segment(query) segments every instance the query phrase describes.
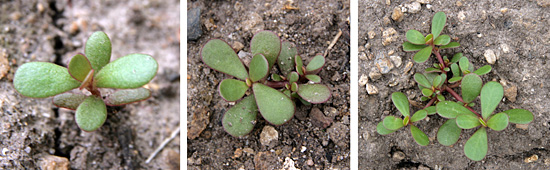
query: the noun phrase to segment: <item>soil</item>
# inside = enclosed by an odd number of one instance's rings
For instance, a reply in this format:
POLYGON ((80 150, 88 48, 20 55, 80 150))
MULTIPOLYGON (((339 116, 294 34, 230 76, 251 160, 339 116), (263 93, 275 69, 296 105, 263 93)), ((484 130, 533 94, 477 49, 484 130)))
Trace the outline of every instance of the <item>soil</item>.
POLYGON ((141 1, 135 0, 122 2, 30 0, 21 1, 0 1, 0 20, 0 112, 1 116, 0 137, 0 169, 43 169, 52 164, 54 160, 59 160, 58 165, 73 169, 179 169, 179 136, 171 141, 156 158, 147 164, 145 160, 179 125, 179 1, 141 1), (84 132, 77 127, 74 118, 74 111, 56 108, 51 102, 51 98, 35 99, 22 96, 15 91, 12 84, 14 72, 24 63, 37 61, 50 62, 65 66, 74 54, 84 53, 84 45, 89 35, 100 30, 106 32, 111 39, 113 48, 111 61, 130 53, 142 53, 152 55, 159 64, 158 74, 147 86, 152 90, 152 97, 144 101, 119 107, 109 107, 107 120, 103 126, 94 132, 84 132))
MULTIPOLYGON (((187 169, 272 169, 290 168, 307 169, 349 169, 349 56, 349 1, 336 0, 322 1, 286 1, 262 0, 253 2, 233 1, 207 1, 188 1, 188 13, 200 8, 200 26, 202 33, 198 39, 188 40, 187 52, 188 74, 187 108, 188 132, 187 169), (241 138, 233 137, 224 131, 221 122, 223 115, 232 105, 221 98, 217 91, 218 84, 224 79, 230 77, 207 67, 200 59, 200 48, 210 39, 219 38, 231 44, 243 44, 242 52, 249 52, 250 41, 254 33, 260 30, 270 30, 278 34, 282 39, 295 43, 306 64, 318 53, 323 54, 340 29, 343 33, 326 57, 327 63, 320 73, 322 84, 326 84, 332 91, 332 96, 326 103, 307 106, 298 104, 294 119, 283 125, 274 127, 278 134, 278 139, 266 146, 261 144, 260 135, 265 126, 272 126, 259 116, 255 127, 251 133, 241 138), (308 115, 314 107, 320 109, 332 123, 325 129, 312 124, 312 117, 308 115)), ((188 22, 192 20, 188 14, 188 22)))
MULTIPOLYGON (((550 133, 550 87, 550 66, 547 62, 550 49, 550 23, 549 2, 544 0, 514 1, 481 0, 477 1, 453 1, 425 0, 418 12, 407 10, 400 21, 393 20, 392 15, 395 7, 404 7, 415 2, 410 0, 360 1, 359 14, 359 75, 367 76, 371 73, 374 78, 369 78, 368 83, 377 88, 378 94, 368 94, 365 85, 361 85, 359 89, 359 169, 550 169, 549 137, 550 133), (464 130, 457 144, 447 147, 438 143, 435 137, 438 127, 446 120, 436 115, 429 116, 429 120, 415 124, 430 137, 430 145, 425 147, 417 145, 407 130, 401 130, 392 134, 383 136, 376 133, 376 125, 387 115, 399 115, 390 98, 391 92, 404 92, 410 100, 424 106, 426 102, 420 102, 421 93, 416 87, 412 76, 430 66, 435 59, 431 59, 428 63, 418 64, 412 61, 413 52, 403 52, 401 44, 406 40, 405 34, 408 29, 415 29, 425 34, 430 31, 432 16, 439 11, 447 13, 447 23, 443 33, 450 35, 453 40, 460 43, 461 47, 450 50, 442 50, 443 55, 451 56, 458 52, 462 52, 478 68, 488 63, 484 56, 488 50, 492 50, 498 58, 490 73, 482 77, 484 82, 497 81, 504 85, 506 96, 497 108, 497 112, 515 108, 522 108, 533 112, 535 119, 527 126, 517 126, 513 124, 503 131, 488 131, 489 149, 487 156, 481 161, 471 161, 463 154, 463 148, 466 141, 475 131, 464 130), (381 61, 392 61, 391 71, 377 78, 378 68, 375 63, 377 58, 381 61), (388 60, 392 55, 399 56, 402 64, 398 67, 399 60, 388 60), (412 63, 412 69, 406 72, 408 63, 412 63), (392 35, 382 33, 390 33, 392 28, 396 32, 392 35), (369 32, 377 34, 373 37, 369 37, 369 32)), ((411 107, 415 112, 420 107, 411 107)), ((480 110, 479 105, 473 109, 480 110)), ((449 94, 446 99, 452 99, 449 94)))

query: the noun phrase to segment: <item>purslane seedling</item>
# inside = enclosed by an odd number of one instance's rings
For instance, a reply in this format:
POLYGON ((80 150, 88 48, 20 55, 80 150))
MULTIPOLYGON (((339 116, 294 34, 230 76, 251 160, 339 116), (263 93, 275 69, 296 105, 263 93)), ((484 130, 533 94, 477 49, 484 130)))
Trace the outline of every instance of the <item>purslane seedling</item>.
POLYGON ((281 42, 280 38, 274 33, 270 31, 260 31, 254 35, 250 43, 252 58, 246 68, 233 49, 225 42, 219 39, 211 39, 201 48, 201 56, 203 61, 208 67, 236 78, 237 79, 225 79, 218 85, 218 91, 224 100, 237 103, 224 114, 222 122, 224 129, 230 134, 238 137, 246 135, 254 128, 258 111, 265 120, 274 125, 281 125, 289 121, 294 115, 296 106, 294 100, 298 100, 307 105, 327 102, 331 95, 330 90, 327 86, 320 84, 321 78, 317 75, 325 64, 325 58, 321 55, 317 55, 305 67, 293 43, 285 41, 281 42), (282 75, 275 73, 269 74, 276 62, 279 71, 282 75), (250 88, 252 92, 249 96, 242 98, 250 88))
POLYGON ((54 105, 72 110, 76 110, 75 119, 79 128, 85 131, 94 131, 103 125, 107 116, 107 110, 106 105, 113 106, 123 105, 147 99, 152 95, 148 89, 141 87, 153 79, 157 72, 158 65, 155 59, 149 55, 141 54, 131 54, 110 62, 111 56, 111 42, 107 35, 103 32, 95 32, 88 39, 85 46, 85 54, 77 54, 70 61, 67 68, 52 63, 42 62, 34 62, 26 63, 19 67, 14 77, 14 87, 21 95, 34 98, 44 98, 54 96, 53 101, 54 105), (102 96, 99 88, 109 88, 120 89, 106 96, 102 96), (90 93, 75 93, 67 92, 76 88, 85 89, 90 93))
POLYGON ((436 113, 447 120, 444 124, 439 127, 437 134, 437 140, 441 145, 450 146, 459 141, 462 129, 472 129, 477 128, 476 132, 467 140, 464 146, 464 153, 471 160, 480 161, 487 155, 488 147, 487 128, 497 131, 505 130, 509 123, 524 124, 530 123, 534 118, 533 114, 529 111, 524 109, 512 109, 497 113, 493 113, 503 98, 503 88, 501 84, 491 81, 483 84, 481 77, 491 71, 491 66, 487 65, 475 70, 473 64, 461 53, 454 54, 450 61, 447 56, 441 56, 440 49, 455 48, 461 45, 457 42, 450 42, 450 36, 441 34, 446 22, 446 16, 443 12, 439 12, 434 15, 432 22, 431 33, 425 36, 417 30, 409 30, 406 34, 407 41, 403 43, 403 51, 419 51, 412 57, 416 63, 425 63, 433 54, 437 59, 438 63, 429 68, 425 69, 425 73, 415 73, 414 77, 422 94, 421 101, 428 101, 424 108, 418 111, 410 117, 408 98, 402 92, 393 92, 392 101, 404 118, 389 116, 385 117, 382 122, 378 123, 377 132, 383 135, 390 134, 403 127, 410 125, 411 133, 415 141, 420 145, 425 146, 429 144, 429 139, 426 134, 412 124, 436 113), (475 111, 473 107, 479 95, 480 100, 481 114, 475 111), (444 92, 451 95, 455 101, 446 100, 444 92), (452 89, 461 87, 461 96, 452 89))

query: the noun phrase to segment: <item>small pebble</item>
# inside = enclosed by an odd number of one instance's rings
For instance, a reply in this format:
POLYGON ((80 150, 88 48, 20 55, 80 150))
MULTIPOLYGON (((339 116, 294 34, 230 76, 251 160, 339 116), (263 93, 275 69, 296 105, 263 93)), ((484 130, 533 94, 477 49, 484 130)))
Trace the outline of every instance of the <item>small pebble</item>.
POLYGON ((396 67, 400 67, 402 63, 402 60, 400 56, 390 56, 390 59, 395 66, 396 67))
POLYGON ((432 5, 431 4, 427 4, 426 7, 427 9, 431 9, 432 7, 432 5))
POLYGON ((312 159, 308 159, 306 163, 308 166, 313 166, 314 164, 314 163, 312 159))
POLYGON ((237 41, 235 41, 234 43, 233 41, 232 47, 236 52, 241 51, 244 47, 245 46, 241 43, 237 41))
POLYGON ((378 72, 370 72, 369 75, 370 78, 374 80, 380 79, 382 75, 378 72))
POLYGON ((505 13, 508 12, 509 9, 507 8, 501 8, 500 11, 501 13, 505 13))
POLYGON ((285 161, 283 165, 283 169, 286 170, 300 170, 296 168, 295 165, 294 161, 291 158, 287 157, 286 156, 285 161))
POLYGON ((8 156, 7 155, 9 151, 9 149, 7 148, 3 148, 1 153, 3 157, 4 156, 8 156))
POLYGON ((397 7, 396 6, 393 10, 392 16, 391 16, 393 20, 399 22, 403 20, 403 11, 402 13, 401 8, 397 7))
POLYGON ((378 94, 379 91, 378 91, 377 87, 369 83, 367 83, 366 86, 367 93, 370 95, 378 94))
POLYGON ((395 151, 397 152, 394 152, 392 156, 392 160, 397 162, 403 160, 405 158, 405 154, 404 153, 400 151, 395 151))
POLYGON ((516 128, 523 129, 523 130, 527 130, 528 128, 528 124, 516 124, 516 128))
POLYGON ((377 68, 378 68, 380 73, 383 74, 389 73, 394 67, 394 66, 391 62, 391 61, 384 57, 383 58, 377 59, 375 61, 377 68))
POLYGON ((466 17, 464 11, 460 11, 457 16, 459 20, 463 21, 466 17))
POLYGON ((525 163, 529 163, 534 162, 538 160, 538 155, 533 155, 529 157, 524 160, 525 163))
POLYGON ((494 51, 489 49, 488 51, 487 49, 484 53, 485 58, 489 64, 495 64, 495 63, 497 59, 496 55, 495 55, 494 51))
POLYGON ((69 169, 69 164, 70 164, 68 159, 64 157, 62 157, 51 155, 47 155, 40 158, 39 159, 39 163, 40 169, 47 170, 65 170, 69 169))
POLYGON ((362 86, 366 85, 368 82, 368 76, 363 74, 363 76, 362 74, 359 80, 359 84, 362 86))
POLYGON ((420 11, 421 9, 421 4, 418 2, 414 2, 410 4, 406 4, 405 7, 409 13, 416 13, 420 11))
POLYGON ((510 51, 509 46, 506 44, 501 44, 500 46, 503 52, 505 53, 509 53, 510 51))
POLYGON ((302 152, 302 153, 306 151, 307 149, 307 147, 303 146, 302 145, 300 152, 302 152))
POLYGON ((512 102, 515 102, 516 101, 517 93, 517 86, 513 85, 513 86, 505 88, 504 92, 504 96, 509 100, 512 102))
POLYGON ((273 147, 274 145, 278 140, 278 133, 274 127, 268 125, 264 127, 260 135, 260 141, 262 145, 267 146, 273 147))
POLYGON ((409 72, 412 68, 413 64, 412 62, 408 62, 404 69, 404 73, 405 73, 409 72))
POLYGON ((371 30, 372 31, 368 31, 368 32, 367 35, 368 33, 368 38, 371 39, 375 38, 376 34, 375 32, 371 30))
POLYGON ((422 4, 428 4, 432 2, 432 0, 416 0, 416 2, 418 2, 422 4))
POLYGON ((243 152, 248 154, 251 155, 249 154, 254 154, 254 150, 251 148, 245 148, 244 147, 243 152))
POLYGON ((234 152, 234 154, 233 158, 238 158, 242 156, 243 150, 241 148, 237 148, 234 152))

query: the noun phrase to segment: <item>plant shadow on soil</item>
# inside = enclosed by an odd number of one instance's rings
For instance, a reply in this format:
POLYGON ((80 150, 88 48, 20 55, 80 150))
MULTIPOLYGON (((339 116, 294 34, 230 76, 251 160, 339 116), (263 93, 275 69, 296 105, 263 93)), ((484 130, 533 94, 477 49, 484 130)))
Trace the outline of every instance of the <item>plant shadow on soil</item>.
POLYGON ((306 1, 296 1, 290 5, 285 1, 259 1, 252 3, 217 1, 188 1, 188 11, 200 9, 200 24, 203 34, 196 40, 188 40, 188 76, 187 107, 188 133, 187 165, 189 169, 280 169, 293 163, 292 167, 303 169, 325 169, 332 168, 349 169, 349 24, 347 20, 349 16, 349 1, 331 0, 326 2, 306 1), (284 125, 275 126, 279 139, 268 146, 260 145, 260 134, 264 126, 270 125, 259 115, 255 127, 251 133, 241 138, 233 137, 224 131, 221 122, 223 115, 232 105, 222 99, 217 91, 218 84, 224 79, 230 77, 207 67, 200 59, 200 49, 209 39, 216 38, 222 39, 235 47, 241 46, 239 50, 249 52, 249 43, 253 33, 260 30, 270 30, 278 34, 282 39, 295 43, 301 56, 307 64, 317 53, 324 53, 330 43, 341 29, 343 33, 327 56, 325 67, 320 73, 322 84, 328 85, 332 92, 332 96, 326 103, 307 106, 297 103, 297 109, 294 118, 284 125), (308 115, 313 108, 319 108, 333 123, 325 129, 315 126, 308 115), (286 4, 297 9, 284 9, 286 4))
MULTIPOLYGON (((491 1, 436 1, 428 0, 429 4, 421 4, 419 10, 411 10, 414 2, 398 0, 388 4, 384 1, 369 2, 360 0, 359 14, 359 76, 370 76, 368 84, 377 88, 377 94, 368 94, 364 84, 359 87, 359 169, 546 169, 550 168, 549 135, 550 114, 549 95, 550 77, 546 73, 550 71, 550 66, 547 64, 550 38, 548 31, 549 4, 542 1, 518 1, 511 2, 491 1), (470 161, 463 153, 464 144, 475 130, 463 130, 460 140, 450 148, 438 143, 435 137, 438 129, 445 119, 435 115, 429 116, 429 120, 415 124, 430 137, 430 146, 423 147, 416 144, 408 131, 402 129, 392 134, 383 136, 376 133, 376 125, 387 115, 400 115, 390 100, 391 92, 404 92, 413 104, 411 112, 418 110, 426 102, 420 102, 421 93, 413 79, 414 73, 421 72, 435 61, 433 57, 427 63, 417 64, 412 60, 413 52, 404 52, 401 45, 405 40, 405 32, 410 29, 415 29, 425 34, 429 32, 433 15, 440 10, 447 14, 447 23, 443 31, 462 46, 451 50, 442 50, 442 55, 452 56, 460 51, 473 63, 476 69, 487 64, 484 54, 491 50, 498 58, 489 74, 481 76, 484 82, 495 81, 504 85, 505 97, 494 113, 514 108, 526 109, 534 113, 535 119, 527 126, 518 126, 512 124, 501 132, 488 130, 489 150, 483 161, 470 161), (375 63, 376 58, 391 62, 391 72, 382 75, 375 63), (401 21, 393 21, 392 16, 395 7, 399 10, 406 9, 401 21), (389 60, 390 56, 400 56, 399 60, 389 60), (412 70, 406 67, 412 63, 412 70), (536 155, 537 159, 528 160, 536 155)), ((452 99, 449 94, 446 99, 452 99)), ((479 110, 479 105, 473 108, 479 110)))

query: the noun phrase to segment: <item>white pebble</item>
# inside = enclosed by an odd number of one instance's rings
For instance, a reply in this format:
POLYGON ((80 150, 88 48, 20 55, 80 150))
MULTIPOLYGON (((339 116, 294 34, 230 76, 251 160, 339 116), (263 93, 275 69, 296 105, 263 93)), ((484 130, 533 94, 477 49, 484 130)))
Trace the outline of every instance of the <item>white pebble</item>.
POLYGON ((497 58, 494 52, 495 51, 488 49, 490 50, 486 50, 484 53, 485 58, 489 64, 494 64, 496 62, 497 58))

